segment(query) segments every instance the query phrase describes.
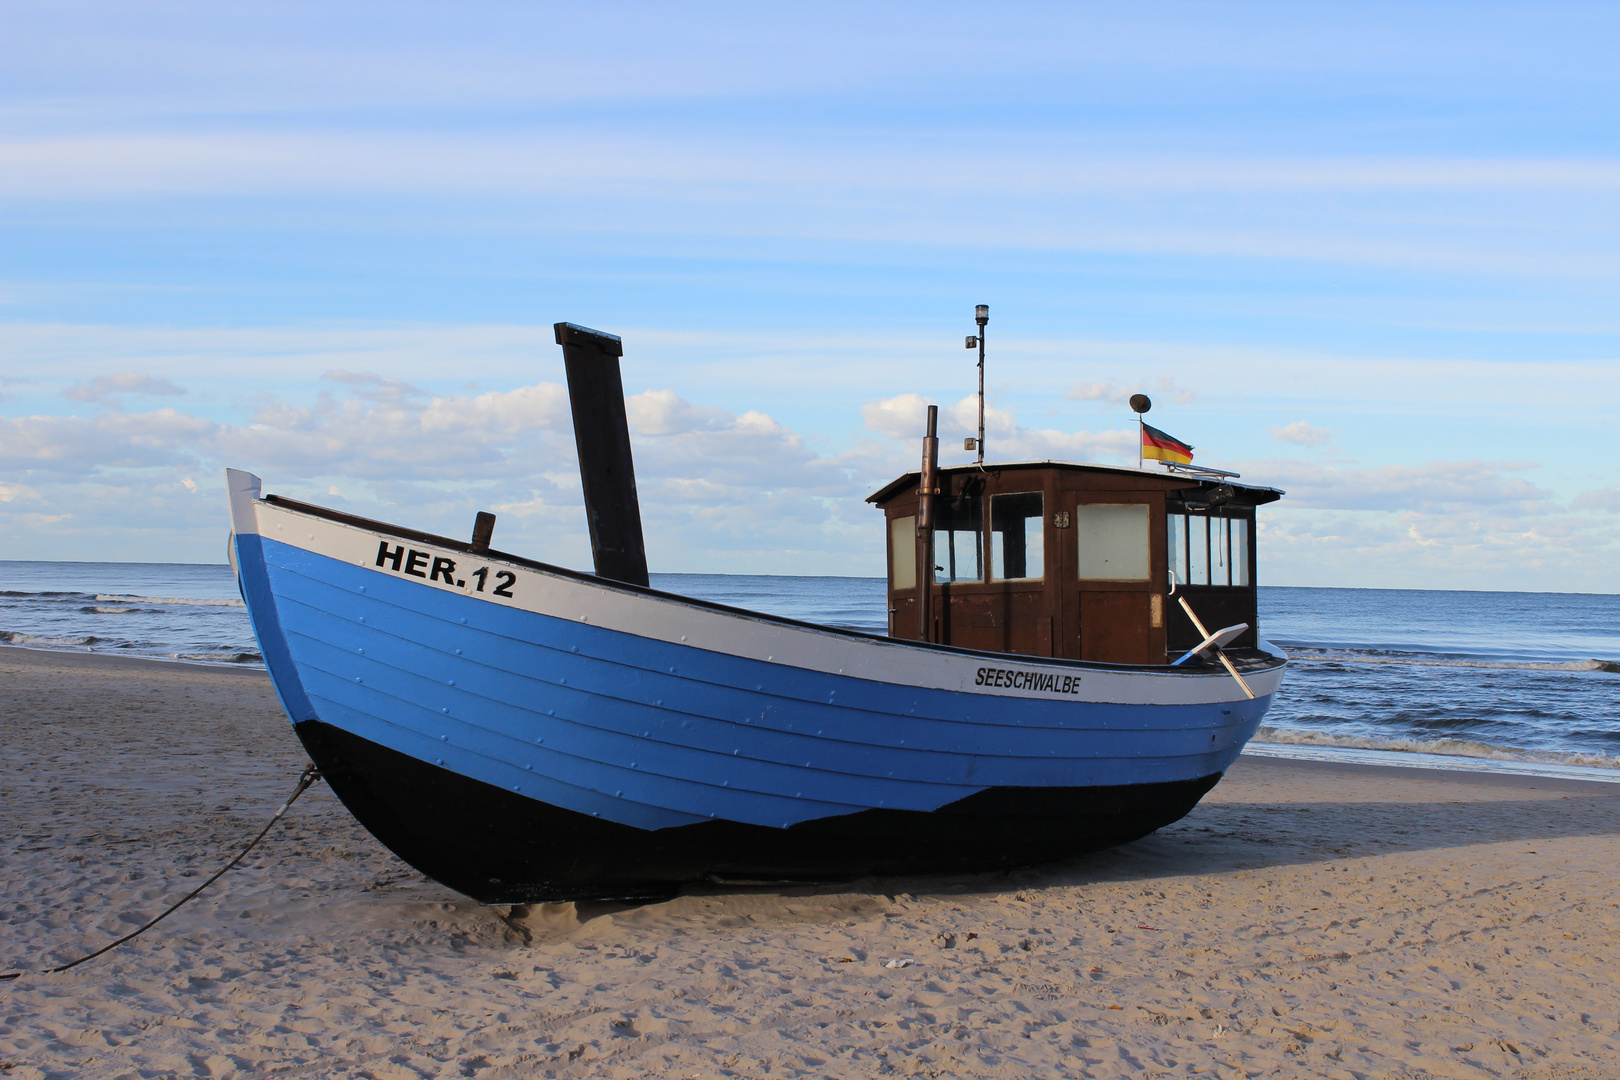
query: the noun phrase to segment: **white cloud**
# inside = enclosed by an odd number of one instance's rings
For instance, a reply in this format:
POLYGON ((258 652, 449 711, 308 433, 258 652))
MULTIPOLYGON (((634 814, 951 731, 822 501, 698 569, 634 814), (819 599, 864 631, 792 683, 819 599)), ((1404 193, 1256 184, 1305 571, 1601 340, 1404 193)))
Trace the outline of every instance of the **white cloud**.
POLYGON ((559 427, 569 422, 569 408, 566 388, 556 383, 541 383, 504 392, 487 392, 471 397, 435 397, 421 413, 425 431, 453 431, 470 428, 512 437, 531 431, 559 427))
MULTIPOLYGON (((228 464, 261 473, 269 489, 422 528, 460 534, 476 508, 494 508, 503 515, 502 541, 508 548, 573 565, 589 564, 566 390, 553 382, 473 395, 434 395, 400 380, 333 372, 334 390, 320 391, 308 404, 263 398, 247 423, 220 423, 170 410, 77 417, 0 418, 0 466, 21 478, 49 478, 49 499, 29 501, 31 528, 41 525, 40 513, 58 512, 46 533, 32 533, 30 543, 46 543, 48 534, 105 537, 104 518, 152 512, 163 515, 130 536, 158 536, 189 522, 207 536, 214 506, 178 508, 166 492, 211 494, 212 484, 195 482, 228 464)), ((738 413, 693 404, 666 389, 628 398, 644 521, 655 566, 700 570, 781 569, 784 559, 800 572, 846 572, 852 565, 843 540, 852 527, 874 526, 875 512, 860 502, 869 489, 902 469, 870 449, 830 457, 813 450, 800 435, 758 409, 738 413)), ((37 491, 7 482, 0 505, 27 502, 37 491)), ((20 511, 11 511, 0 526, 0 537, 26 533, 20 511)), ((881 566, 881 547, 874 547, 866 563, 881 566)), ((128 541, 118 551, 132 558, 128 541)))
POLYGON ((1432 461, 1413 466, 1368 468, 1338 467, 1295 460, 1244 463, 1245 478, 1287 489, 1285 499, 1260 510, 1263 581, 1272 584, 1376 586, 1398 588, 1526 589, 1612 591, 1620 587, 1620 540, 1611 524, 1578 511, 1604 508, 1603 491, 1575 500, 1574 513, 1545 489, 1513 474, 1536 467, 1522 462, 1432 461))
POLYGON ((404 133, 377 128, 338 134, 316 129, 181 131, 142 130, 37 136, 15 135, 0 143, 0 191, 11 197, 95 197, 166 193, 446 191, 584 194, 702 186, 712 189, 875 194, 917 198, 991 195, 1060 198, 1089 194, 1139 195, 1144 192, 1218 194, 1453 191, 1457 192, 1542 191, 1611 193, 1620 187, 1620 162, 1604 156, 1527 158, 1148 153, 1072 149, 1014 133, 992 138, 976 154, 962 155, 956 131, 919 134, 897 141, 892 132, 840 131, 837 140, 757 135, 745 146, 718 134, 672 136, 629 130, 611 133, 564 124, 526 127, 518 137, 425 129, 404 133), (549 149, 564 139, 570 148, 566 155, 549 149))
POLYGON ((1349 468, 1284 459, 1243 465, 1244 473, 1265 478, 1264 483, 1287 490, 1289 506, 1344 510, 1448 512, 1466 515, 1524 516, 1545 512, 1552 508, 1553 492, 1512 474, 1540 467, 1532 462, 1434 461, 1415 466, 1386 466, 1371 468, 1349 468))
POLYGON ((915 438, 920 440, 926 434, 926 411, 929 401, 918 393, 907 393, 863 405, 861 411, 864 425, 868 430, 897 439, 915 438))
POLYGON ((1620 163, 1608 158, 1545 159, 1143 154, 1057 148, 1050 137, 1003 136, 965 156, 959 129, 896 139, 892 130, 739 136, 732 130, 650 134, 629 124, 612 131, 561 124, 527 125, 511 133, 477 134, 432 129, 297 130, 291 129, 150 130, 14 137, 0 142, 0 196, 15 200, 108 200, 219 195, 235 199, 365 199, 379 215, 401 200, 504 199, 508 221, 558 230, 928 244, 948 234, 955 243, 1013 251, 1093 251, 1242 257, 1484 272, 1513 277, 1613 275, 1617 258, 1576 223, 1610 215, 1620 184, 1620 163), (1437 192, 1452 199, 1442 221, 1421 212, 1437 192), (1509 213, 1523 220, 1519 228, 1499 224, 1509 213))
POLYGON ((666 436, 721 429, 731 425, 735 418, 723 410, 712 408, 699 408, 679 398, 673 390, 649 390, 626 398, 627 418, 635 434, 650 436, 666 436))
POLYGON ((116 398, 122 395, 167 396, 182 396, 187 392, 167 379, 136 372, 127 372, 100 376, 87 383, 76 384, 63 391, 63 396, 74 401, 106 404, 121 408, 116 398))
MULTIPOLYGON (((1110 461, 1134 455, 1135 435, 1131 431, 1079 432, 1026 428, 1018 423, 1012 411, 987 404, 985 409, 986 459, 998 461, 1037 460, 1110 461)), ((918 446, 926 428, 926 408, 929 402, 920 394, 904 394, 863 405, 861 414, 868 430, 902 440, 915 440, 918 446)), ((978 403, 976 395, 962 398, 956 404, 940 407, 939 429, 942 462, 971 452, 961 450, 965 438, 978 436, 978 403)))
POLYGON ((106 413, 91 420, 75 417, 33 416, 17 418, 0 417, 0 466, 21 475, 32 472, 89 475, 109 469, 146 468, 195 462, 197 447, 206 445, 218 427, 211 422, 169 409, 140 414, 106 413))
POLYGON ((397 405, 409 399, 425 396, 425 392, 397 378, 386 378, 372 372, 352 372, 334 368, 324 373, 322 379, 348 387, 352 395, 363 400, 397 405))
POLYGON ((1303 420, 1299 420, 1284 426, 1270 428, 1275 441, 1280 443, 1309 446, 1324 445, 1332 441, 1332 433, 1328 430, 1316 427, 1303 420))
MULTIPOLYGON (((263 399, 247 422, 219 422, 172 409, 0 419, 0 542, 18 554, 215 559, 223 512, 217 470, 226 463, 258 471, 273 491, 432 531, 463 535, 476 508, 500 513, 499 547, 567 565, 590 565, 565 388, 550 381, 485 393, 433 394, 400 380, 348 375, 303 402, 263 399)), ((1285 488, 1289 496, 1261 513, 1266 582, 1612 588, 1620 553, 1608 512, 1620 512, 1620 489, 1587 492, 1569 505, 1526 477, 1530 463, 1476 460, 1365 468, 1277 458, 1241 465, 1245 478, 1285 488)), ((716 409, 660 388, 627 399, 649 552, 656 569, 814 573, 879 573, 883 553, 878 516, 862 500, 870 491, 914 466, 927 398, 911 393, 870 402, 860 413, 875 438, 847 449, 821 449, 765 411, 716 409)), ((1012 410, 992 405, 986 411, 989 460, 1134 461, 1134 432, 1024 427, 1012 410)), ((963 462, 960 439, 977 428, 977 397, 967 396, 941 407, 942 458, 963 462)))
MULTIPOLYGON (((1103 401, 1115 404, 1126 404, 1132 395, 1145 392, 1150 389, 1146 383, 1141 382, 1119 385, 1109 382, 1081 382, 1074 383, 1065 393, 1065 397, 1071 400, 1086 401, 1103 401)), ((1196 397, 1193 391, 1177 386, 1174 377, 1161 374, 1151 388, 1153 393, 1177 403, 1188 403, 1196 397)))
POLYGON ((1550 514, 1539 517, 1500 515, 1489 511, 1319 511, 1285 502, 1261 509, 1260 550, 1262 584, 1371 586, 1394 588, 1522 589, 1614 591, 1620 579, 1613 567, 1620 552, 1612 527, 1570 515, 1550 514))
POLYGON ((1620 513, 1620 485, 1606 489, 1586 491, 1577 496, 1573 503, 1573 507, 1578 510, 1594 510, 1609 513, 1620 513))

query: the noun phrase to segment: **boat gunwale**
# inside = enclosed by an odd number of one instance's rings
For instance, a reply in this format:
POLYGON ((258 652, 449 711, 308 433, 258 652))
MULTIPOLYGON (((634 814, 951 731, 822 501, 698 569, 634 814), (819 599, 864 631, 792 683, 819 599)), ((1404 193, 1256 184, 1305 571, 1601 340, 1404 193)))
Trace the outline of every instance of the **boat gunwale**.
MULTIPOLYGON (((1042 666, 1116 672, 1132 672, 1186 678, 1229 677, 1224 669, 1213 664, 1198 669, 1167 664, 1121 664, 975 649, 892 637, 863 630, 819 624, 634 584, 556 565, 493 549, 474 551, 471 543, 308 503, 275 494, 265 494, 259 500, 281 508, 362 529, 434 545, 603 588, 689 605, 707 610, 852 639, 934 653, 997 660, 1016 658, 1042 666)), ((1247 673, 1265 672, 1288 665, 1288 657, 1260 651, 1260 657, 1241 657, 1228 653, 1238 668, 1247 673)))

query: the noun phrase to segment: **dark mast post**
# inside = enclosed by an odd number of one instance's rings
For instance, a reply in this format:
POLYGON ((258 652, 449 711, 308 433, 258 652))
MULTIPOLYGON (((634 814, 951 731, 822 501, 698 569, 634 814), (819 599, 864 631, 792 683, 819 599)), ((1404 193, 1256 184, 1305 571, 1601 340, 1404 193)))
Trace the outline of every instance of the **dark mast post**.
POLYGON ((644 587, 648 585, 648 573, 619 362, 623 351, 620 337, 562 321, 554 325, 557 342, 563 349, 582 482, 596 575, 644 587))
POLYGON ((985 351, 984 330, 988 321, 988 305, 976 305, 975 321, 980 331, 976 334, 978 350, 978 431, 976 444, 977 456, 977 464, 982 467, 984 459, 985 422, 984 415, 984 375, 985 351))
POLYGON ((934 557, 935 499, 939 491, 938 472, 937 405, 928 405, 927 410, 927 424, 923 447, 916 523, 917 601, 920 640, 932 641, 932 593, 934 557))

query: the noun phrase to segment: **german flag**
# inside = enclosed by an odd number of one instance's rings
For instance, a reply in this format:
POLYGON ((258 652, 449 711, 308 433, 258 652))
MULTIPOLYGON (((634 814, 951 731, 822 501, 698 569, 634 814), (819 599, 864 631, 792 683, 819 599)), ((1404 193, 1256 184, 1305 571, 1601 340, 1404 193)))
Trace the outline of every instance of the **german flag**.
POLYGON ((1152 459, 1190 465, 1193 459, 1193 447, 1180 441, 1158 429, 1144 423, 1141 426, 1141 455, 1143 459, 1152 459))

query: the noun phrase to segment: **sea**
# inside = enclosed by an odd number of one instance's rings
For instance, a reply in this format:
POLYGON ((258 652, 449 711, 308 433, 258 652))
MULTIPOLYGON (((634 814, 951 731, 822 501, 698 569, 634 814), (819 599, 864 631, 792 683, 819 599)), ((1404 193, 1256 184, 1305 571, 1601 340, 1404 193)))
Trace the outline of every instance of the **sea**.
MULTIPOLYGON (((1269 587, 1259 588, 1260 632, 1292 658, 1282 688, 1249 752, 1260 755, 1620 781, 1620 595, 1269 587)), ((227 565, 0 561, 0 644, 144 656, 183 662, 263 666, 231 569, 227 565)), ((886 625, 885 581, 880 578, 678 574, 653 574, 655 588, 816 623, 882 632, 886 625)))

